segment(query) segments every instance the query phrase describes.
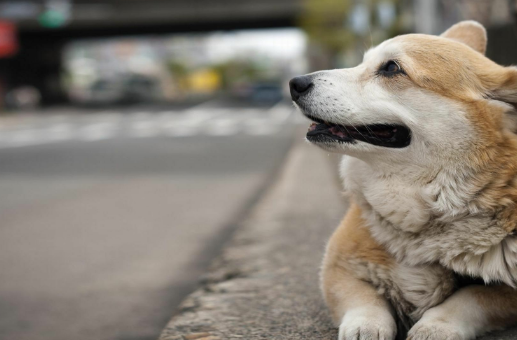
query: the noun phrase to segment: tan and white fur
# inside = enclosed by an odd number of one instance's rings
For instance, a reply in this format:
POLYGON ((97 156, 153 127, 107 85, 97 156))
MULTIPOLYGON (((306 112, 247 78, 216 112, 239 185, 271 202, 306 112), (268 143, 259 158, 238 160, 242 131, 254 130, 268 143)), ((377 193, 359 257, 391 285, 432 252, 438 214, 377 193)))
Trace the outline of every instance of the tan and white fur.
POLYGON ((326 122, 348 126, 375 124, 402 124, 411 131, 411 144, 402 148, 388 148, 359 141, 355 143, 315 143, 325 150, 344 154, 340 169, 345 188, 352 202, 351 208, 329 242, 322 268, 321 281, 325 300, 338 327, 340 340, 392 340, 408 331, 407 340, 473 339, 483 333, 517 324, 517 237, 513 234, 517 226, 517 137, 515 130, 517 119, 517 68, 499 66, 484 56, 487 42, 486 30, 479 23, 468 21, 455 25, 440 36, 414 34, 399 36, 384 42, 366 53, 362 64, 354 68, 311 73, 311 92, 294 102, 304 114, 326 122), (391 59, 405 72, 389 77, 378 76, 377 69, 391 59), (459 285, 458 274, 482 280, 482 284, 459 285))

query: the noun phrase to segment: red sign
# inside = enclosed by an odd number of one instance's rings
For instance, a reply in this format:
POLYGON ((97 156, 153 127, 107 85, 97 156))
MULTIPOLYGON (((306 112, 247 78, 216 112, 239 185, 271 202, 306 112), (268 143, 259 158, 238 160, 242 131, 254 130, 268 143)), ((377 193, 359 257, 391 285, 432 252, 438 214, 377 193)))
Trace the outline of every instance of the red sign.
POLYGON ((18 50, 18 44, 15 25, 13 23, 5 21, 0 21, 0 58, 10 57, 16 54, 18 50))

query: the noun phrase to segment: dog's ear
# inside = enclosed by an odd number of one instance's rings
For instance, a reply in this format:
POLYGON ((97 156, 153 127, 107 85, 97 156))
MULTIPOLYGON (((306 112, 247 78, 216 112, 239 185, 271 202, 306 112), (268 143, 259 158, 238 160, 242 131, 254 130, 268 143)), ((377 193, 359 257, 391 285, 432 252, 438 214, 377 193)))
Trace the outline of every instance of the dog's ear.
POLYGON ((512 107, 512 109, 506 111, 505 119, 507 128, 517 134, 517 67, 500 67, 501 72, 497 72, 493 68, 493 72, 486 72, 490 73, 491 79, 487 87, 489 90, 488 97, 504 102, 512 107))
POLYGON ((448 30, 441 34, 441 37, 448 38, 462 43, 468 46, 482 54, 485 54, 487 43, 487 34, 485 28, 479 23, 475 21, 462 21, 452 26, 448 30))
POLYGON ((512 105, 517 108, 517 67, 502 67, 502 72, 499 73, 493 72, 492 76, 493 76, 491 83, 492 83, 491 93, 490 95, 494 98, 512 105))

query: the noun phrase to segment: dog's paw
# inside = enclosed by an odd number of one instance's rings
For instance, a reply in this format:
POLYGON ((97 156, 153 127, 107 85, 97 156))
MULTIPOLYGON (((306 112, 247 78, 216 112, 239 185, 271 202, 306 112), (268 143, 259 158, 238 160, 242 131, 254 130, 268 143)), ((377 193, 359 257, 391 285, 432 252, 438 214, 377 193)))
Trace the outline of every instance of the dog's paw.
POLYGON ((464 335, 464 333, 461 328, 451 323, 444 320, 436 319, 427 319, 429 320, 422 319, 414 325, 411 329, 408 334, 407 340, 466 340, 469 338, 464 335))
POLYGON ((376 309, 360 309, 358 310, 352 310, 347 312, 339 328, 339 340, 391 340, 395 339, 397 327, 393 318, 389 311, 376 309))

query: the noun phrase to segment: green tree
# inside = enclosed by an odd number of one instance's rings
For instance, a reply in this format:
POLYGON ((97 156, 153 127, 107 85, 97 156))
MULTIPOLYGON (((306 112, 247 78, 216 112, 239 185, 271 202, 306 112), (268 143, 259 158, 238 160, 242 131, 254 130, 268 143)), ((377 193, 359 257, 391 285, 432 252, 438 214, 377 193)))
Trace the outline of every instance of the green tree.
POLYGON ((299 26, 307 33, 310 43, 313 47, 321 49, 321 51, 329 59, 330 67, 336 66, 338 55, 353 43, 354 38, 352 33, 347 27, 347 19, 351 5, 349 0, 304 0, 302 13, 299 18, 299 26))
POLYGON ((357 55, 361 55, 367 48, 395 35, 405 32, 401 13, 412 8, 412 2, 408 0, 366 0, 362 1, 346 0, 304 0, 302 13, 299 18, 299 26, 307 33, 309 40, 309 55, 313 68, 330 68, 342 66, 340 61, 344 54, 351 51, 357 55), (362 14, 363 29, 366 24, 366 30, 354 30, 352 20, 362 14), (387 27, 385 19, 381 26, 380 13, 386 14, 386 10, 395 16, 387 27), (313 50, 317 50, 318 56, 311 58, 313 50), (320 62, 314 62, 319 56, 320 62))

